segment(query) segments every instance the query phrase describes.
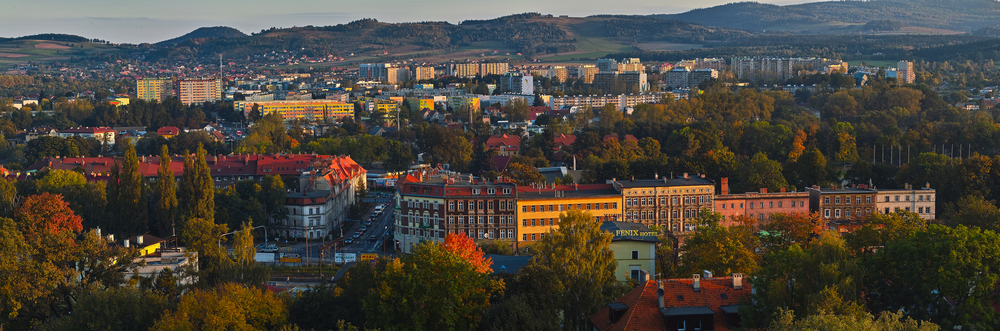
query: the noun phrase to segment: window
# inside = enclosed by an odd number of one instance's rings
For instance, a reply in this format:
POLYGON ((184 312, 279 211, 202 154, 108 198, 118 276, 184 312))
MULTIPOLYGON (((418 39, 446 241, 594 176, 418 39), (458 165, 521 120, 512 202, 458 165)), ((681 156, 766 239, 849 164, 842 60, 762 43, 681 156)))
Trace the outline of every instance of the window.
POLYGON ((910 207, 905 207, 905 209, 907 212, 911 211, 910 207))
POLYGON ((536 206, 532 205, 531 208, 531 212, 536 212, 536 206))
POLYGON ((527 206, 522 206, 522 212, 527 212, 527 206))
POLYGON ((606 209, 608 209, 609 205, 608 203, 604 203, 604 204, 603 208, 606 209))
POLYGON ((527 226, 527 219, 522 219, 522 226, 527 226))
POLYGON ((454 217, 449 217, 449 224, 455 224, 455 220, 454 217))
POLYGON ((846 209, 845 212, 845 216, 847 217, 851 217, 851 211, 850 209, 846 209))
POLYGON ((855 198, 857 204, 861 204, 861 200, 862 201, 860 196, 858 196, 857 198, 856 196, 856 200, 855 198))
POLYGON ((632 206, 631 199, 625 199, 626 203, 626 206, 632 206))
POLYGON ((493 195, 495 195, 496 191, 494 188, 490 188, 489 190, 488 188, 488 194, 493 195))
POLYGON ((872 197, 869 196, 868 198, 867 196, 865 200, 867 204, 870 204, 872 200, 872 197))
POLYGON ((478 239, 483 239, 483 230, 479 230, 478 233, 478 239))
POLYGON ((659 202, 660 205, 665 205, 666 203, 666 199, 664 197, 660 197, 659 202))
POLYGON ((488 209, 494 209, 494 201, 488 201, 488 209))
POLYGON ((554 205, 549 205, 548 210, 551 211, 549 212, 554 211, 554 205))
POLYGON ((612 209, 617 209, 617 203, 615 202, 616 203, 612 203, 612 209))
POLYGON ((905 196, 905 201, 908 201, 906 202, 910 201, 910 196, 905 196))
POLYGON ((899 196, 895 196, 894 199, 897 203, 898 202, 900 201, 899 196))
POLYGON ((721 205, 722 209, 726 209, 726 205, 724 204, 721 205))
POLYGON ((830 211, 829 209, 825 209, 824 212, 824 217, 829 218, 830 216, 830 211))
POLYGON ((923 213, 923 207, 918 207, 918 213, 921 214, 923 213))
POLYGON ((890 197, 889 196, 885 196, 884 202, 888 202, 890 201, 890 197))
POLYGON ((591 204, 589 203, 587 204, 586 205, 586 209, 589 210, 591 209, 591 204))
POLYGON ((488 216, 488 224, 494 224, 494 216, 488 216))
POLYGON ((835 212, 835 216, 837 217, 841 217, 841 209, 836 209, 835 212))
POLYGON ((472 192, 473 190, 473 195, 479 195, 480 193, 480 189, 473 189, 472 192))
POLYGON ((754 209, 754 204, 752 203, 750 203, 749 206, 750 209, 754 209))
POLYGON ((824 204, 830 204, 830 199, 829 197, 825 197, 824 200, 824 204))
POLYGON ((678 203, 678 199, 677 197, 673 197, 672 200, 672 205, 677 205, 678 203))
POLYGON ((783 202, 779 201, 778 203, 778 207, 781 208, 782 208, 782 206, 783 202))
POLYGON ((478 224, 483 224, 484 222, 484 216, 478 216, 478 224))
POLYGON ((462 211, 463 209, 464 203, 462 202, 458 202, 457 205, 459 211, 462 211))
POLYGON ((850 198, 852 197, 845 197, 845 204, 851 204, 852 199, 850 198))
POLYGON ((484 205, 483 201, 478 201, 478 208, 476 209, 482 210, 484 209, 484 205))
POLYGON ((522 241, 527 241, 527 234, 522 234, 522 241))
POLYGON ((468 204, 468 210, 470 211, 475 210, 475 202, 473 201, 469 201, 468 204))
POLYGON ((769 208, 774 208, 774 204, 773 202, 769 202, 769 208))
POLYGON ((840 197, 836 197, 835 200, 835 204, 841 204, 841 199, 840 197))
POLYGON ((534 241, 536 240, 536 234, 531 234, 531 240, 534 241))
POLYGON ((511 191, 510 190, 509 188, 504 188, 503 190, 503 194, 505 195, 509 195, 511 191))
POLYGON ((925 196, 922 195, 918 196, 918 201, 924 201, 924 197, 925 196))
POLYGON ((631 250, 631 255, 633 260, 637 260, 639 259, 638 255, 639 255, 637 250, 633 250, 632 252, 631 250))

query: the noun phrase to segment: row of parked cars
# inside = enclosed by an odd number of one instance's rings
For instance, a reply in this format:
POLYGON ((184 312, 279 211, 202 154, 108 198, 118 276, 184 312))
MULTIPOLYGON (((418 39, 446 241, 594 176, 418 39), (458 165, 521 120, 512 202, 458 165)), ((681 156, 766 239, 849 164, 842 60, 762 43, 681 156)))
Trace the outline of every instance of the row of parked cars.
MULTIPOLYGON (((366 232, 373 222, 377 221, 377 217, 378 217, 388 208, 389 202, 384 204, 380 204, 375 207, 374 211, 371 216, 367 219, 362 227, 357 231, 353 234, 352 238, 345 238, 345 244, 352 244, 355 240, 360 239, 362 235, 366 232)), ((376 235, 372 234, 369 238, 370 241, 373 242, 377 241, 376 235)))

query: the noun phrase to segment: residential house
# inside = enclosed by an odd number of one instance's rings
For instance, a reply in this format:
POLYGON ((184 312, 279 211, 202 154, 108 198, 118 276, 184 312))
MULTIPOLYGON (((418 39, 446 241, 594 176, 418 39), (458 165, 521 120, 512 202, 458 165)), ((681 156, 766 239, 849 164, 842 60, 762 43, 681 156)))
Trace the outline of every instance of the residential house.
POLYGON ((114 145, 116 142, 116 131, 108 127, 84 127, 80 127, 70 128, 62 130, 58 133, 61 138, 67 138, 75 136, 86 138, 92 138, 108 145, 114 145))
POLYGON ((887 214, 891 212, 905 211, 916 213, 926 220, 931 220, 935 219, 936 203, 936 190, 931 188, 928 182, 924 187, 915 189, 909 184, 905 184, 903 189, 877 189, 875 208, 877 212, 887 214))
POLYGON ((492 149, 497 151, 497 155, 508 156, 512 156, 519 155, 521 144, 521 136, 502 134, 500 135, 492 135, 487 141, 487 148, 492 149))
POLYGON ((623 201, 625 221, 641 223, 647 226, 657 225, 665 228, 679 236, 694 231, 698 225, 695 221, 702 211, 714 211, 713 200, 715 188, 715 182, 702 175, 685 174, 672 179, 665 176, 661 178, 635 180, 635 179, 619 181, 615 179, 609 181, 621 194, 623 201))
POLYGON ((828 228, 839 232, 849 232, 860 227, 863 219, 870 215, 876 207, 875 202, 877 190, 870 189, 865 185, 849 187, 839 187, 835 185, 828 188, 822 188, 815 186, 807 188, 810 198, 810 212, 818 212, 823 220, 827 221, 828 228))
POLYGON ((347 217, 350 206, 356 203, 356 194, 367 186, 366 170, 359 165, 347 155, 325 159, 313 165, 308 172, 303 172, 299 178, 299 191, 286 194, 285 207, 288 211, 288 217, 271 228, 277 235, 288 238, 329 239, 341 236, 342 226, 347 217))
POLYGON ((690 330, 712 330, 719 331, 734 330, 741 327, 741 319, 738 313, 739 301, 751 294, 751 284, 740 274, 724 277, 712 277, 709 272, 704 275, 695 275, 691 278, 673 279, 647 280, 627 294, 589 317, 590 329, 599 331, 624 330, 667 330, 671 331, 690 330))
POLYGON ((173 137, 178 135, 180 133, 180 129, 176 127, 172 126, 164 126, 166 127, 162 127, 157 130, 157 134, 167 139, 169 139, 173 137))
POLYGON ((614 235, 609 246, 617 262, 617 268, 615 274, 618 281, 624 282, 629 280, 644 281, 643 276, 655 273, 656 246, 659 242, 658 232, 649 230, 645 225, 639 223, 614 221, 604 221, 599 228, 614 235))

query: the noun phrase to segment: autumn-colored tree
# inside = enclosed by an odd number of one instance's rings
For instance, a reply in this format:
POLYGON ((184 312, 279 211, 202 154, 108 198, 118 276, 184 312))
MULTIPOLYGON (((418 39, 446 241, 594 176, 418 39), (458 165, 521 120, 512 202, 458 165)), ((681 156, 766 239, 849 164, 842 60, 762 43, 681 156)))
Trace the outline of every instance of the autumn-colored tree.
POLYGON ((983 229, 996 231, 1000 230, 1000 210, 993 201, 989 201, 980 196, 966 196, 961 198, 957 201, 956 205, 962 207, 957 209, 955 214, 950 221, 951 224, 958 225, 964 225, 970 227, 978 227, 983 229))
POLYGON ((64 201, 61 195, 46 193, 26 197, 16 213, 21 232, 29 240, 41 238, 44 233, 56 233, 66 230, 78 233, 82 231, 82 219, 71 210, 68 203, 64 201))
POLYGON ((482 273, 487 273, 491 272, 492 259, 484 257, 484 253, 476 244, 472 239, 464 234, 450 234, 446 235, 443 248, 455 254, 471 263, 475 271, 482 273))
POLYGON ((845 233, 843 237, 852 253, 858 256, 870 255, 889 243, 908 238, 918 231, 925 230, 929 222, 918 214, 904 211, 899 211, 888 214, 877 213, 869 216, 862 228, 849 233, 845 233))
POLYGON ((521 163, 509 163, 503 174, 504 176, 511 179, 515 184, 522 186, 529 186, 533 184, 541 185, 545 183, 545 177, 533 166, 521 163))
POLYGON ((857 331, 878 330, 911 331, 940 331, 940 326, 927 321, 916 321, 906 316, 902 311, 892 312, 882 312, 876 317, 868 313, 853 315, 839 315, 824 311, 815 315, 810 315, 803 318, 797 319, 793 310, 780 309, 776 318, 767 329, 774 331, 823 330, 857 331))
POLYGON ((364 300, 364 310, 370 325, 385 330, 463 330, 474 329, 479 323, 480 315, 490 304, 490 298, 495 293, 502 293, 503 282, 490 279, 489 274, 480 272, 465 258, 432 241, 426 241, 414 247, 411 254, 387 263, 385 272, 375 275, 376 286, 364 300))
POLYGON ((811 240, 819 237, 823 230, 821 221, 818 213, 809 214, 797 213, 788 214, 782 213, 772 214, 768 222, 759 228, 767 233, 761 233, 760 241, 765 251, 771 251, 784 250, 793 244, 798 244, 804 247, 808 246, 811 240))
POLYGON ((287 309, 284 301, 265 290, 255 287, 251 287, 230 283, 220 284, 215 289, 197 289, 184 295, 176 309, 166 314, 154 324, 151 330, 169 331, 174 330, 178 331, 187 330, 193 331, 206 330, 276 330, 287 322, 287 309))
POLYGON ((224 278, 224 272, 230 268, 231 261, 226 255, 225 250, 218 246, 218 242, 222 234, 226 233, 228 227, 224 224, 216 224, 209 220, 198 218, 191 218, 187 223, 180 235, 180 237, 190 251, 198 252, 197 261, 199 266, 198 270, 199 280, 202 284, 216 284, 221 282, 224 278))
POLYGON ((788 156, 788 161, 795 162, 802 154, 805 150, 805 144, 807 137, 805 132, 801 130, 797 130, 794 138, 792 148, 788 156))

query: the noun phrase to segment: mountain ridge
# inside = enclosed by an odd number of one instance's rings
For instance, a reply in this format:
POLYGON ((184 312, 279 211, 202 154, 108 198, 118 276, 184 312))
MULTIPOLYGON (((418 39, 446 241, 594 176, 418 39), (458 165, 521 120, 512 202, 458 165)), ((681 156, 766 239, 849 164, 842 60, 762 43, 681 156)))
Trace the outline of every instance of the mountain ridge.
POLYGON ((159 46, 175 46, 180 43, 194 39, 215 38, 239 38, 246 37, 249 36, 239 30, 228 26, 215 26, 213 27, 202 27, 186 34, 175 38, 155 43, 159 46))

